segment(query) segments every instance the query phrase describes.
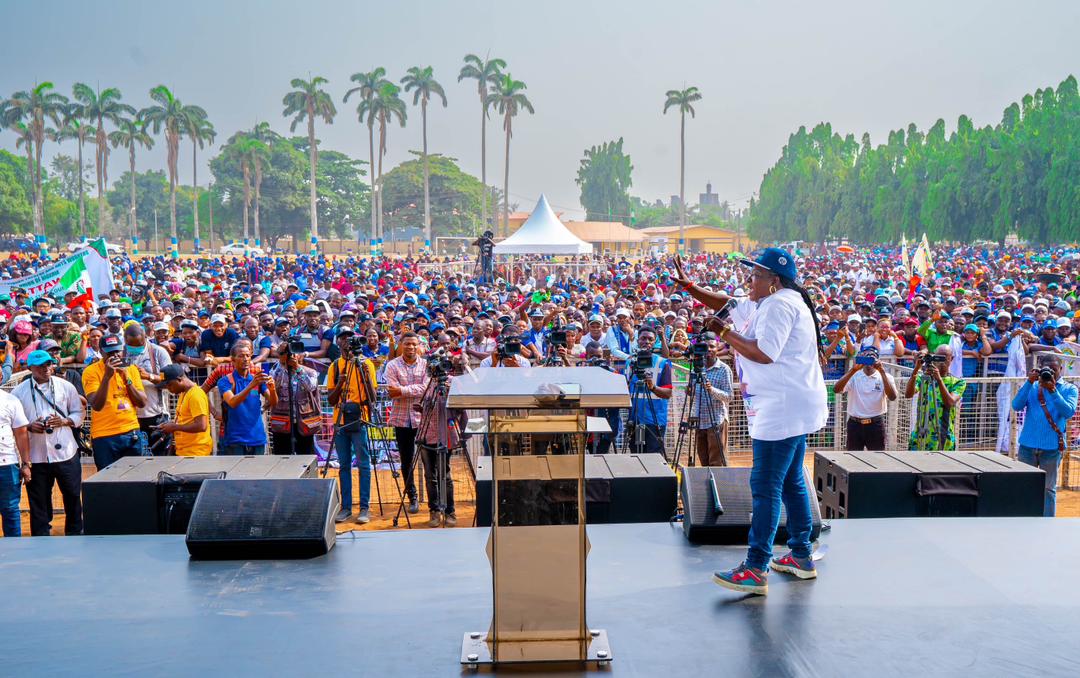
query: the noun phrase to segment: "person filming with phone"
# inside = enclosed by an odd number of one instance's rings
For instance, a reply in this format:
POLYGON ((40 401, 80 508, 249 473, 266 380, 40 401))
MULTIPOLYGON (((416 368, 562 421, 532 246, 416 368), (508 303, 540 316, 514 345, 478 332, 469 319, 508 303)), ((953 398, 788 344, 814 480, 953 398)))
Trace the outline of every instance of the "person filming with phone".
POLYGON ((915 451, 955 451, 957 447, 957 432, 959 421, 959 406, 967 384, 963 379, 952 376, 949 371, 953 358, 952 349, 946 344, 942 344, 933 352, 920 354, 905 388, 905 399, 916 398, 915 411, 915 425, 909 441, 909 449, 915 451))
POLYGON ((219 380, 217 386, 222 396, 222 411, 224 426, 221 455, 264 455, 267 442, 266 429, 262 416, 262 399, 265 398, 269 407, 273 407, 278 400, 275 384, 268 373, 252 371, 252 356, 250 342, 241 342, 234 345, 230 351, 234 369, 219 380))
POLYGON ((850 451, 862 450, 885 451, 885 415, 889 402, 897 399, 897 391, 892 377, 886 373, 879 359, 878 349, 873 346, 864 346, 859 352, 852 366, 836 384, 834 389, 836 394, 848 392, 847 407, 848 417, 846 426, 847 440, 846 449, 850 451))
POLYGON ((88 366, 84 371, 82 379, 84 390, 91 409, 91 443, 95 464, 99 471, 123 456, 148 455, 146 436, 141 432, 137 414, 138 409, 147 405, 147 399, 138 367, 124 363, 124 341, 120 334, 107 334, 100 341, 102 358, 88 366))
POLYGON ((1053 517, 1056 512, 1056 488, 1058 477, 1058 468, 1067 445, 1065 434, 1067 422, 1075 415, 1077 409, 1078 391, 1077 387, 1061 379, 1062 367, 1060 359, 1056 354, 1043 354, 1040 358, 1040 366, 1032 370, 1012 401, 1012 407, 1016 412, 1026 411, 1023 426, 1019 436, 1017 457, 1021 462, 1041 468, 1045 471, 1044 517, 1053 517))

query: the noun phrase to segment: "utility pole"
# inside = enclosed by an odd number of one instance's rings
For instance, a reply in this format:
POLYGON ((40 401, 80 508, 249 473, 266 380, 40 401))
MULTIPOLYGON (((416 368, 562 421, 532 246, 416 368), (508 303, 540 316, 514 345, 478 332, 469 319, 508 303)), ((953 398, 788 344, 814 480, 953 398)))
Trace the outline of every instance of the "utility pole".
POLYGON ((158 252, 158 247, 159 243, 158 238, 158 213, 155 207, 154 214, 154 250, 155 256, 158 252))
POLYGON ((213 183, 208 187, 209 203, 209 214, 208 237, 211 256, 214 252, 213 237, 213 183))

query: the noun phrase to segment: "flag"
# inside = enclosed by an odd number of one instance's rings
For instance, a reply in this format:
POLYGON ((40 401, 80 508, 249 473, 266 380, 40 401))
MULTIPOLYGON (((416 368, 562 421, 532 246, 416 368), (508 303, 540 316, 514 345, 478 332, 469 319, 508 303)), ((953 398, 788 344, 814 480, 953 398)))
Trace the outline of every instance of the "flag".
POLYGON ((910 278, 911 274, 911 265, 909 259, 906 240, 906 235, 902 233, 901 255, 902 265, 907 276, 910 278))
POLYGON ((94 296, 90 273, 83 258, 79 258, 61 275, 56 286, 65 294, 69 291, 74 291, 76 296, 68 302, 68 308, 74 308, 78 306, 92 307, 94 296))
POLYGON ((932 268, 932 259, 925 233, 922 240, 916 248, 912 256, 910 264, 912 276, 917 276, 922 279, 927 279, 932 268))

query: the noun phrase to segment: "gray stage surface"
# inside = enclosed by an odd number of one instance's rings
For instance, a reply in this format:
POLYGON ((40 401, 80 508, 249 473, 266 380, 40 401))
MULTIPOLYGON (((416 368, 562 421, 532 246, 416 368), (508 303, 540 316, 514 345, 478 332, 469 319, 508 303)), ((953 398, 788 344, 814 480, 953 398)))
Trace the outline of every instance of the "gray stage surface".
MULTIPOLYGON (((712 570, 739 562, 743 548, 689 546, 679 528, 660 523, 590 527, 589 622, 609 632, 615 660, 606 672, 623 676, 679 678, 690 676, 883 676, 887 675, 1076 676, 1080 657, 1080 519, 894 519, 833 522, 818 580, 804 583, 774 573, 768 598, 746 598, 710 583, 712 570)), ((458 676, 462 633, 486 629, 490 613, 490 579, 483 550, 487 529, 368 532, 341 539, 328 557, 307 561, 189 562, 182 537, 148 536, 0 539, 0 667, 3 676, 92 675, 185 676, 458 676)))

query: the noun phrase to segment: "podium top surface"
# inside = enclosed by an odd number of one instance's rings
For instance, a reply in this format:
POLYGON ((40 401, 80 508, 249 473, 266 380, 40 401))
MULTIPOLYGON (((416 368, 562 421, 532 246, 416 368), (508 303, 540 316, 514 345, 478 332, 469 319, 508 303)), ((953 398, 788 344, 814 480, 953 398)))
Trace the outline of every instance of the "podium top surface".
POLYGON ((479 368, 468 374, 457 376, 451 381, 448 405, 453 408, 474 409, 569 409, 607 407, 630 407, 626 378, 598 367, 545 367, 501 368, 479 368))

